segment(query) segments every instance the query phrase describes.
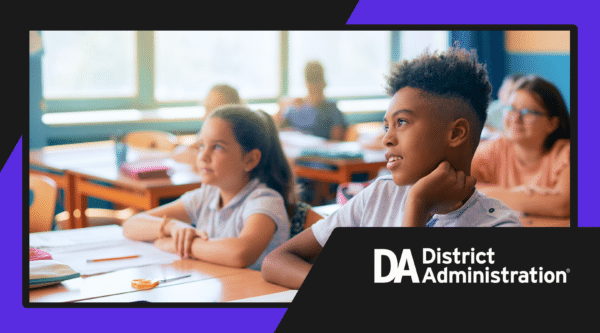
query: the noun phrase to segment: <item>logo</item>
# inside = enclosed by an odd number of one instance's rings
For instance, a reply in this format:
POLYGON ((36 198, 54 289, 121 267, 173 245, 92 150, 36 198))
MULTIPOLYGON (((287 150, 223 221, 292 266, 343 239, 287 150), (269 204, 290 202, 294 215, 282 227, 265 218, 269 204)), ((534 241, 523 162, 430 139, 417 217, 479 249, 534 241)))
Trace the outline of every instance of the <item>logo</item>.
POLYGON ((458 247, 450 251, 443 251, 439 247, 435 250, 430 248, 424 248, 422 252, 421 261, 426 270, 418 271, 411 249, 403 249, 399 259, 393 251, 386 249, 374 249, 374 283, 400 283, 405 279, 410 279, 412 283, 490 283, 494 284, 503 283, 566 283, 569 269, 556 271, 545 270, 541 267, 532 267, 528 270, 509 270, 506 266, 499 270, 492 269, 488 266, 496 263, 495 253, 492 248, 482 251, 477 251, 473 248, 468 251, 459 251, 458 247), (384 272, 382 263, 385 257, 390 262, 390 272, 384 272), (459 265, 462 269, 450 269, 446 266, 440 266, 451 264, 455 267, 459 265), (434 263, 437 271, 434 271, 434 263))

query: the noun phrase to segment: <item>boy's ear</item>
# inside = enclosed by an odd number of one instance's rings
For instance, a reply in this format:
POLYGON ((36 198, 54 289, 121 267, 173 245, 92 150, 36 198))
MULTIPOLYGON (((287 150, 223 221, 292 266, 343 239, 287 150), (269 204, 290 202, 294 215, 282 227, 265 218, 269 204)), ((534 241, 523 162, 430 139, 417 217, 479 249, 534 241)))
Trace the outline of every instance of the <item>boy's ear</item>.
POLYGON ((260 150, 256 148, 245 154, 244 159, 244 169, 247 173, 248 172, 252 171, 259 163, 262 155, 260 150))
POLYGON ((451 125, 449 136, 449 147, 457 147, 465 142, 469 138, 470 132, 470 124, 467 120, 463 118, 458 118, 460 119, 455 120, 451 125))

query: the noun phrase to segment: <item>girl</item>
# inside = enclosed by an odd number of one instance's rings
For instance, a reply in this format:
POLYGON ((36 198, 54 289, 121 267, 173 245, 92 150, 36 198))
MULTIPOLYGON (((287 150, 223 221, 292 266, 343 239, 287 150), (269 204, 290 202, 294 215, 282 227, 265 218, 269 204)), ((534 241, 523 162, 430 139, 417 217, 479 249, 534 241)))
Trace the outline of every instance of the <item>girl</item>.
POLYGON ((199 152, 196 161, 202 180, 202 187, 186 193, 176 201, 136 215, 124 222, 123 227, 124 235, 132 240, 153 241, 155 245, 163 250, 178 254, 184 258, 189 257, 229 266, 259 269, 266 254, 289 238, 290 230, 286 207, 292 207, 296 201, 293 175, 283 151, 273 119, 263 111, 254 111, 239 105, 229 105, 218 108, 208 117, 199 134, 199 152))
POLYGON ((570 122, 567 108, 559 91, 552 83, 535 76, 528 76, 517 87, 512 97, 512 105, 505 111, 503 136, 495 140, 481 143, 474 157, 472 167, 472 175, 476 177, 479 183, 484 183, 490 186, 478 186, 479 190, 491 197, 498 198, 513 209, 528 214, 561 217, 568 217, 570 213, 570 122))

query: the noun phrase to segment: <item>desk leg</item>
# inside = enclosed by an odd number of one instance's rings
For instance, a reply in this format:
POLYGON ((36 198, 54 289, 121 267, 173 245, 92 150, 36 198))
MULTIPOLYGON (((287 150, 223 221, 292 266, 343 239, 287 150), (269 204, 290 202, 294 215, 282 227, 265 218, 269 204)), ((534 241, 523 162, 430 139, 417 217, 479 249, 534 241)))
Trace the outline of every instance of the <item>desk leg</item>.
POLYGON ((310 204, 313 206, 319 206, 324 205, 327 201, 332 200, 332 198, 330 192, 330 187, 331 183, 320 181, 315 181, 314 196, 312 201, 310 204))
POLYGON ((147 191, 145 195, 148 198, 149 202, 149 209, 155 208, 159 206, 160 204, 160 197, 152 194, 150 191, 147 191))
MULTIPOLYGON (((74 191, 75 210, 78 210, 79 214, 75 218, 75 228, 84 228, 88 226, 87 217, 85 213, 88 207, 88 199, 86 194, 84 194, 78 189, 79 185, 82 181, 80 177, 74 175, 73 179, 74 187, 74 191)), ((76 215, 75 213, 72 215, 76 215)))
POLYGON ((75 207, 76 205, 75 200, 75 186, 74 175, 68 172, 65 172, 66 183, 63 189, 64 193, 64 203, 63 201, 64 208, 69 214, 69 219, 68 221, 69 229, 73 229, 76 228, 76 219, 74 215, 75 207))

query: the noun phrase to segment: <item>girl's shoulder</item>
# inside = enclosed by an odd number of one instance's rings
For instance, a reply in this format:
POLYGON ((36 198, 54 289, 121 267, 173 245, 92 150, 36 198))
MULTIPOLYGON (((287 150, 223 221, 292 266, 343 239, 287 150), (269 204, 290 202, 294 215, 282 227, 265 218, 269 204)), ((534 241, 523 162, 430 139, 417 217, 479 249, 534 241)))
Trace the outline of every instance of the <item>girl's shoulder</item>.
POLYGON ((268 187, 266 184, 262 183, 258 183, 253 189, 251 189, 246 197, 246 200, 253 200, 262 198, 266 198, 281 199, 283 202, 283 198, 280 193, 268 187))
POLYGON ((570 139, 558 139, 554 144, 551 149, 548 155, 550 159, 554 161, 565 162, 570 162, 570 139))
POLYGON ((506 152, 511 149, 511 143, 502 135, 493 139, 483 140, 479 143, 474 156, 475 160, 480 159, 492 159, 501 156, 500 152, 506 152))
POLYGON ((570 152, 570 139, 558 139, 554 144, 552 147, 551 151, 559 153, 570 152))

